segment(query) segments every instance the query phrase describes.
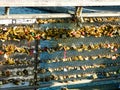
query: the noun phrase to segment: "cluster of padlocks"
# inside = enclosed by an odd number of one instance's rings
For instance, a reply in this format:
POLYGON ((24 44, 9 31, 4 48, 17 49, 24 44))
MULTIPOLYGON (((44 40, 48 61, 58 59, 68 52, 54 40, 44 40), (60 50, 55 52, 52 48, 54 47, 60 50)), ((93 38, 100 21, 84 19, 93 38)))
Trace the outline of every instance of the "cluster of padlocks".
POLYGON ((0 72, 0 85, 3 86, 7 84, 11 83, 15 85, 24 85, 33 86, 35 85, 35 82, 37 82, 37 85, 47 84, 47 85, 51 83, 52 82, 59 82, 59 83, 71 81, 78 81, 82 79, 89 79, 93 80, 119 77, 120 71, 120 28, 119 24, 120 18, 118 17, 105 17, 103 18, 83 18, 85 22, 79 23, 79 25, 78 26, 74 25, 73 29, 69 28, 67 28, 59 27, 60 24, 67 24, 69 25, 78 23, 73 18, 65 19, 40 19, 36 20, 36 25, 27 25, 5 26, 1 26, 0 31, 1 46, 0 49, 0 59, 1 57, 0 64, 1 69, 0 72), (43 28, 42 25, 46 25, 47 24, 59 24, 58 27, 51 27, 47 26, 47 28, 43 28), (35 40, 39 40, 37 41, 41 42, 37 44, 38 47, 36 52, 35 40), (36 56, 39 60, 35 63, 36 56), (33 74, 37 74, 37 79, 35 79, 35 75, 33 74), (37 25, 41 28, 39 28, 35 29, 37 25), (39 52, 38 56, 34 55, 39 52), (34 66, 38 66, 35 69, 34 66))
POLYGON ((2 88, 13 87, 23 85, 23 86, 26 85, 34 85, 34 59, 35 45, 33 40, 30 40, 30 41, 26 38, 28 36, 29 38, 30 33, 32 33, 28 31, 33 29, 31 28, 27 29, 27 28, 28 27, 22 26, 1 26, 0 33, 1 34, 0 39, 1 39, 0 44, 0 62, 0 87, 2 88), (22 33, 24 29, 26 29, 28 30, 25 30, 29 33, 26 33, 26 37, 25 37, 25 33, 22 33))
POLYGON ((42 19, 38 20, 38 23, 50 25, 52 26, 53 23, 53 27, 48 27, 48 26, 43 30, 45 34, 44 35, 43 40, 40 41, 41 45, 40 54, 41 61, 40 62, 40 67, 41 67, 39 76, 41 84, 44 83, 48 84, 51 82, 57 82, 62 83, 62 82, 66 83, 70 81, 79 81, 82 79, 98 80, 114 78, 118 78, 120 73, 119 64, 120 66, 120 60, 119 62, 120 54, 120 40, 119 35, 120 37, 119 17, 105 17, 103 18, 83 18, 84 22, 80 23, 76 26, 72 27, 73 29, 64 27, 65 24, 70 25, 67 27, 71 27, 71 23, 75 23, 77 22, 73 20, 75 19, 66 19, 68 20, 62 19, 42 19), (61 23, 62 25, 60 26, 61 23))

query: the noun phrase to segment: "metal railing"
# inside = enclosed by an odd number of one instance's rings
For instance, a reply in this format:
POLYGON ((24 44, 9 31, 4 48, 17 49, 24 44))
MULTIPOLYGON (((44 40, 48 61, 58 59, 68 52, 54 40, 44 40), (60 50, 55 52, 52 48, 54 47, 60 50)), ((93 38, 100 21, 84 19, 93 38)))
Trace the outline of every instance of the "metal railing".
MULTIPOLYGON (((95 18, 99 17, 102 18, 111 17, 115 17, 120 18, 120 12, 113 13, 115 12, 104 13, 98 12, 100 13, 82 13, 82 7, 85 6, 119 6, 120 4, 120 0, 28 0, 30 1, 22 0, 1 0, 0 2, 0 6, 5 8, 5 13, 4 15, 0 15, 0 20, 5 21, 5 23, 0 23, 1 24, 15 24, 13 25, 20 24, 38 24, 37 30, 46 30, 47 27, 52 26, 54 26, 50 29, 57 28, 63 28, 58 26, 64 26, 62 24, 57 22, 60 25, 54 24, 40 24, 36 23, 37 18, 38 19, 42 19, 57 18, 57 19, 62 18, 68 18, 81 19, 81 21, 78 26, 71 26, 75 29, 78 29, 82 27, 82 26, 79 25, 86 24, 84 26, 88 24, 91 24, 96 26, 96 23, 91 23, 89 22, 85 23, 83 22, 84 18, 95 18), (9 14, 10 10, 10 7, 49 7, 64 6, 72 6, 76 7, 76 11, 72 14, 66 13, 62 13, 34 14, 9 14), (23 23, 22 21, 17 23, 20 19, 24 21, 23 23), (43 26, 46 25, 45 27, 43 26)), ((12 87, 8 89, 14 90, 23 88, 24 89, 35 89, 49 86, 52 87, 57 87, 61 88, 62 83, 61 82, 73 81, 79 79, 79 80, 88 78, 90 77, 79 76, 80 74, 82 75, 85 73, 92 73, 92 74, 101 72, 101 74, 103 74, 107 72, 111 72, 118 71, 120 67, 119 62, 120 64, 120 58, 117 58, 116 61, 109 59, 96 59, 95 61, 90 59, 88 61, 86 60, 81 61, 79 60, 75 61, 72 57, 71 61, 65 61, 65 63, 63 59, 65 50, 59 50, 51 54, 46 51, 41 52, 41 48, 38 47, 39 44, 37 40, 36 42, 35 55, 35 70, 38 69, 38 63, 40 63, 40 69, 45 70, 43 74, 43 72, 39 74, 38 73, 37 71, 34 71, 35 86, 31 86, 23 87, 24 86, 12 87), (89 68, 85 70, 81 69, 82 66, 88 65, 92 65, 95 64, 104 64, 109 67, 103 68, 89 68), (116 64, 114 63, 118 63, 118 65, 109 66, 108 64, 116 64), (65 69, 69 67, 73 69, 67 70, 65 69), (39 53, 40 50, 40 59, 38 54, 39 53), (37 85, 39 81, 40 81, 40 85, 37 85), (53 71, 48 70, 53 68, 53 71), (58 84, 54 83, 56 82, 60 84, 58 84), (74 74, 76 75, 74 77, 73 73, 74 74), (71 75, 71 77, 68 76, 71 75), (111 60, 110 62, 108 61, 111 60), (60 62, 55 62, 58 61, 60 62), (60 67, 60 72, 59 70, 60 67)), ((81 42, 82 40, 82 44, 86 44, 84 43, 90 44, 91 42, 96 43, 96 42, 101 43, 109 42, 113 43, 114 42, 118 44, 120 44, 119 36, 113 37, 114 38, 104 36, 103 37, 99 37, 97 38, 93 37, 78 38, 69 37, 65 38, 52 41, 50 40, 40 40, 40 44, 43 44, 43 48, 46 43, 52 46, 51 43, 56 43, 56 47, 59 43, 63 43, 63 45, 67 45, 71 46, 74 42, 78 44, 77 42, 81 42)), ((106 54, 111 54, 111 53, 109 49, 100 49, 89 52, 88 51, 80 52, 74 50, 70 50, 66 52, 69 57, 83 55, 83 56, 90 55, 106 54)), ((116 83, 118 83, 117 79, 115 78, 119 76, 118 74, 110 78, 112 80, 116 83)), ((67 85, 69 86, 69 85, 73 86, 77 83, 70 84, 66 83, 67 84, 63 84, 63 87, 67 85)), ((72 27, 70 26, 72 25, 66 23, 63 24, 68 26, 65 27, 72 27)), ((118 51, 114 53, 114 51, 112 54, 116 54, 120 52, 119 48, 118 51)), ((119 25, 119 19, 118 22, 114 22, 115 24, 119 25)), ((108 22, 104 23, 101 23, 101 25, 106 24, 108 24, 108 22)), ((101 22, 97 22, 97 26, 98 24, 101 22)), ((20 66, 16 66, 20 68, 22 67, 20 66)), ((103 77, 103 78, 107 80, 108 79, 103 77)), ((6 90, 6 88, 2 88, 3 90, 5 89, 6 90)), ((95 80, 96 82, 100 80, 95 80)), ((110 22, 110 24, 113 23, 113 22, 110 22)), ((12 67, 10 66, 5 66, 8 67, 12 67)), ((74 24, 74 22, 71 23, 74 24)))

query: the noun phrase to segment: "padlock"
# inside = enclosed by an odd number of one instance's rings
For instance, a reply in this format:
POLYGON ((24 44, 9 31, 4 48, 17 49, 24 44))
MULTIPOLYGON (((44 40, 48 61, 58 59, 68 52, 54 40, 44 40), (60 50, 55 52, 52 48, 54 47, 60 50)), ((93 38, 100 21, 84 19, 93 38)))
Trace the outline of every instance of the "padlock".
POLYGON ((5 71, 5 76, 8 77, 11 75, 11 72, 8 70, 5 71))
POLYGON ((29 71, 25 69, 22 71, 24 75, 28 75, 28 73, 29 71))
POLYGON ((98 78, 97 74, 94 73, 93 75, 93 79, 97 79, 98 78))

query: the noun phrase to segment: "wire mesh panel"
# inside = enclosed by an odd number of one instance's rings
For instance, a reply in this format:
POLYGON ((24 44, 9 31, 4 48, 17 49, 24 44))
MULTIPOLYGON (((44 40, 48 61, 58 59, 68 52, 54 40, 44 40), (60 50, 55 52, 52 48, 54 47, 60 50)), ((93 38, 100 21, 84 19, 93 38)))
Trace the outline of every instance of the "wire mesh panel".
MULTIPOLYGON (((108 79, 112 80, 113 79, 117 80, 118 79, 120 74, 119 70, 120 66, 120 36, 119 17, 107 17, 105 18, 83 18, 88 21, 87 21, 83 23, 79 23, 79 24, 73 21, 70 21, 73 19, 68 19, 69 21, 68 23, 63 21, 62 20, 58 22, 51 19, 50 23, 49 20, 44 20, 47 22, 44 24, 40 25, 41 27, 40 29, 45 32, 45 34, 40 41, 40 45, 41 45, 39 52, 40 52, 40 66, 38 74, 39 80, 41 87, 46 84, 46 85, 54 87, 62 86, 60 85, 66 86, 70 88, 70 83, 68 82, 76 82, 75 84, 80 81, 84 83, 86 82, 82 81, 83 80, 89 80, 98 82, 99 81, 106 80, 110 81, 108 79), (115 20, 115 22, 107 22, 108 19, 115 20), (89 19, 90 20, 93 20, 92 21, 88 23, 89 19), (102 22, 101 24, 102 20, 104 20, 103 23, 102 22)), ((37 21, 39 21, 40 24, 42 21, 42 19, 37 21)), ((78 83, 77 85, 74 87, 77 87, 78 83)))
MULTIPOLYGON (((30 25, 23 25, 1 26, 1 43, 0 41, 1 46, 0 57, 1 59, 0 64, 1 70, 0 75, 0 79, 1 89, 9 89, 13 90, 24 88, 22 89, 39 88, 44 89, 44 87, 57 87, 61 88, 67 85, 68 88, 72 88, 80 84, 81 87, 85 86, 85 82, 97 82, 99 86, 99 84, 103 83, 103 80, 107 80, 109 84, 109 80, 113 80, 113 83, 118 83, 119 81, 115 81, 119 78, 120 72, 120 34, 119 17, 106 17, 102 18, 85 18, 83 23, 77 22, 74 18, 58 19, 37 19, 36 24, 30 25), (80 83, 84 83, 84 85, 80 83), (112 20, 109 22, 107 21, 112 20)), ((95 83, 89 84, 91 85, 95 85, 95 83)))
POLYGON ((35 63, 34 56, 35 46, 35 42, 36 41, 32 40, 29 41, 26 36, 27 34, 33 31, 29 31, 30 29, 30 28, 23 26, 0 26, 1 27, 0 31, 1 29, 0 35, 1 33, 0 40, 1 38, 0 45, 1 43, 0 50, 0 90, 9 90, 7 89, 14 90, 23 88, 30 89, 28 88, 33 88, 35 80, 34 75, 34 69, 35 63), (26 34, 23 32, 26 28, 26 34))
POLYGON ((39 88, 44 90, 52 88, 57 87, 58 90, 62 89, 63 90, 67 90, 67 88, 74 88, 90 86, 108 84, 119 84, 120 80, 117 79, 120 78, 120 12, 104 12, 86 13, 82 13, 82 6, 119 6, 118 0, 106 0, 102 1, 98 0, 87 1, 83 0, 79 1, 80 0, 73 0, 69 1, 65 0, 60 1, 58 0, 48 0, 50 1, 44 0, 32 0, 29 2, 25 0, 19 1, 2 0, 0 5, 5 7, 5 15, 0 15, 0 24, 2 24, 0 27, 0 90, 15 90, 28 89, 33 90, 33 89, 37 90, 39 88), (50 7, 57 6, 76 6, 76 11, 71 13, 67 13, 35 14, 19 14, 21 15, 15 14, 9 15, 10 11, 10 7, 17 7, 35 7, 39 6, 43 7, 50 6, 50 7))

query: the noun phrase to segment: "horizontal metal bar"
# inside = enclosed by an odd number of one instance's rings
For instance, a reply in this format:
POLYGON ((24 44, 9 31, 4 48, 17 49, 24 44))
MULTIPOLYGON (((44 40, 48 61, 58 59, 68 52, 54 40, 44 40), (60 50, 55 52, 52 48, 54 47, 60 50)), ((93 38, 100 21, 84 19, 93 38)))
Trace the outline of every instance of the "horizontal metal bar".
POLYGON ((63 45, 64 47, 64 45, 71 46, 73 44, 77 46, 82 45, 82 44, 89 45, 91 43, 95 44, 98 43, 116 43, 120 44, 120 37, 119 36, 117 37, 111 37, 113 38, 105 36, 104 36, 97 38, 90 36, 92 37, 80 38, 73 38, 61 39, 57 40, 57 43, 59 43, 63 45), (73 42, 74 40, 74 44, 73 42))
MULTIPOLYGON (((104 55, 109 54, 115 54, 120 53, 120 49, 119 47, 118 51, 114 52, 110 52, 110 49, 102 49, 98 50, 100 49, 96 50, 93 50, 89 52, 90 51, 79 52, 74 50, 70 50, 65 53, 67 53, 67 57, 79 56, 80 55, 84 57, 87 56, 92 56, 96 55, 94 56, 101 54, 99 55, 103 55, 106 54, 104 55)), ((63 50, 50 54, 45 52, 41 53, 40 58, 41 56, 41 60, 55 59, 57 57, 58 58, 62 58, 60 59, 64 58, 64 51, 63 50)))
MULTIPOLYGON (((112 79, 107 79, 96 81, 98 80, 92 80, 91 82, 84 84, 84 83, 80 85, 80 83, 78 83, 73 85, 69 85, 66 87, 71 88, 76 88, 87 87, 90 89, 92 89, 89 87, 93 87, 92 86, 94 87, 97 86, 97 88, 103 87, 101 89, 107 90, 107 89, 111 90, 109 89, 113 90, 118 89, 118 88, 120 81, 120 80, 116 79, 114 79, 110 78, 112 79), (79 87, 77 87, 77 86, 78 86, 79 87)), ((83 90, 85 90, 84 88, 83 90)), ((83 82, 84 82, 84 81, 83 80, 83 82)))
POLYGON ((52 85, 53 84, 39 84, 41 85, 33 86, 26 86, 28 85, 24 86, 18 86, 8 87, 0 88, 0 90, 31 90, 41 88, 48 87, 52 85))
MULTIPOLYGON (((63 13, 49 13, 47 14, 17 14, 3 15, 0 16, 0 19, 28 19, 42 18, 70 18, 73 16, 71 14, 63 13)), ((82 16, 83 17, 109 17, 116 16, 120 16, 120 12, 105 12, 107 13, 103 12, 100 12, 96 13, 82 13, 80 17, 82 16)), ((25 21, 27 22, 28 20, 25 21)), ((31 21, 32 23, 32 20, 31 21)), ((33 21, 34 23, 34 20, 33 21)))
POLYGON ((0 0, 0 6, 3 7, 31 7, 29 6, 34 7, 42 6, 40 7, 52 6, 50 7, 55 6, 116 6, 120 5, 120 1, 118 0, 86 0, 88 1, 84 0, 30 0, 29 2, 25 0, 0 0))
POLYGON ((106 89, 104 88, 109 89, 116 90, 118 88, 120 81, 117 77, 117 79, 111 78, 112 79, 108 78, 107 79, 95 80, 97 79, 93 80, 87 80, 85 79, 74 82, 62 83, 58 83, 58 82, 54 84, 53 85, 48 87, 40 88, 40 90, 46 90, 50 89, 54 90, 58 89, 57 90, 61 89, 61 87, 66 87, 70 89, 71 90, 75 88, 77 90, 79 90, 79 88, 85 90, 86 90, 86 89, 83 88, 87 87, 87 89, 88 90, 89 89, 93 87, 95 87, 96 90, 96 86, 97 87, 101 88, 100 87, 103 89, 106 89))
POLYGON ((32 60, 33 57, 34 59, 34 57, 24 53, 13 53, 15 54, 11 54, 10 57, 11 58, 18 59, 22 59, 27 58, 27 60, 32 60))
POLYGON ((49 72, 43 74, 45 75, 41 74, 37 74, 42 78, 43 77, 50 76, 52 73, 58 76, 60 75, 61 76, 73 75, 82 74, 80 73, 85 73, 98 72, 108 72, 117 71, 120 67, 120 66, 110 66, 112 67, 100 68, 91 68, 84 70, 71 70, 66 72, 62 71, 56 71, 51 73, 49 72))
MULTIPOLYGON (((22 15, 10 15, 6 16, 2 15, 0 17, 0 24, 4 24, 6 25, 13 24, 11 25, 18 24, 32 24, 36 22, 36 19, 26 19, 27 17, 27 14, 24 18, 22 17, 20 16, 22 15), (22 19, 21 20, 21 18, 22 18, 22 19), (26 17, 26 18, 25 18, 25 17, 26 17)), ((23 16, 24 16, 24 15, 23 14, 23 16)), ((29 15, 28 14, 28 16, 29 16, 29 15)))
POLYGON ((57 46, 59 43, 63 45, 64 46, 70 46, 70 48, 73 43, 75 44, 73 45, 79 46, 83 44, 88 45, 91 43, 95 44, 98 43, 98 44, 101 43, 116 43, 120 44, 120 37, 119 36, 115 37, 110 38, 112 37, 103 36, 98 38, 97 38, 90 36, 92 37, 80 38, 68 38, 64 39, 52 40, 47 41, 49 40, 41 40, 41 47, 44 48, 44 47, 51 48, 57 47, 57 46))
MULTIPOLYGON (((56 27, 58 29, 62 29, 60 28, 65 29, 72 29, 81 28, 77 26, 77 23, 69 23, 66 22, 62 23, 54 23, 40 24, 41 25, 37 28, 34 29, 38 29, 41 28, 42 30, 46 30, 46 28, 55 28, 56 27), (69 26, 69 27, 68 28, 68 26, 69 26)), ((113 21, 115 22, 111 21, 107 22, 109 21, 104 21, 98 22, 100 21, 96 22, 92 22, 94 23, 86 22, 81 22, 83 23, 78 22, 80 26, 81 24, 82 28, 84 26, 94 26, 92 25, 96 26, 99 26, 105 24, 110 24, 114 25, 119 26, 120 21, 113 21)))
POLYGON ((45 64, 41 63, 40 65, 42 65, 39 67, 47 68, 54 68, 67 67, 67 66, 70 67, 74 67, 86 65, 100 64, 105 64, 116 63, 120 63, 120 56, 119 58, 115 60, 107 59, 108 58, 104 59, 90 60, 85 61, 87 60, 83 61, 74 61, 60 62, 56 62, 48 64, 46 63, 47 64, 43 63, 45 64), (44 66, 45 66, 46 67, 44 67, 44 66))
POLYGON ((26 40, 14 41, 16 40, 7 40, 3 42, 1 41, 0 40, 0 44, 4 44, 7 45, 12 44, 18 47, 27 47, 28 48, 36 46, 34 45, 34 41, 32 41, 28 43, 28 41, 26 40))
POLYGON ((0 80, 6 80, 4 79, 8 80, 7 79, 20 78, 30 78, 30 77, 34 78, 34 74, 30 74, 30 75, 21 76, 17 75, 9 76, 11 77, 4 76, 0 76, 0 80))
MULTIPOLYGON (((90 80, 94 80, 92 77, 92 73, 90 78, 90 76, 81 77, 77 78, 67 78, 63 80, 63 82, 68 81, 75 81, 87 79, 90 80)), ((95 79, 95 82, 98 82, 104 80, 108 80, 118 77, 120 74, 114 74, 116 75, 111 75, 111 77, 107 77, 104 75, 100 75, 103 77, 99 77, 99 74, 98 77, 99 78, 95 79)), ((61 82, 61 80, 56 80, 56 81, 61 82)), ((55 80, 51 80, 54 82, 55 80)))
POLYGON ((9 68, 10 69, 18 68, 22 68, 33 67, 35 65, 33 64, 31 65, 0 65, 0 70, 4 70, 9 68))
MULTIPOLYGON (((63 13, 58 14, 54 13, 56 14, 19 14, 21 15, 17 14, 5 15, 0 15, 0 24, 7 24, 5 25, 12 24, 32 24, 36 23, 36 18, 70 18, 73 16, 71 14, 67 14, 63 13)), ((82 17, 116 17, 120 16, 120 13, 84 13, 83 12, 82 17)))
POLYGON ((10 87, 6 88, 8 87, 4 88, 0 88, 0 90, 27 90, 25 89, 30 90, 32 90, 36 88, 39 88, 41 86, 17 86, 13 87, 10 87))
MULTIPOLYGON (((47 18, 72 18, 72 15, 71 14, 63 13, 58 13, 60 14, 56 13, 51 13, 53 14, 16 14, 4 15, 0 15, 0 24, 7 24, 5 25, 12 24, 32 24, 36 23, 36 18, 44 18, 42 19, 47 18)), ((102 13, 98 12, 100 13, 81 13, 83 14, 79 17, 119 17, 120 16, 120 12, 110 12, 112 13, 108 12, 105 13, 104 11, 104 13, 100 12, 102 13)))

